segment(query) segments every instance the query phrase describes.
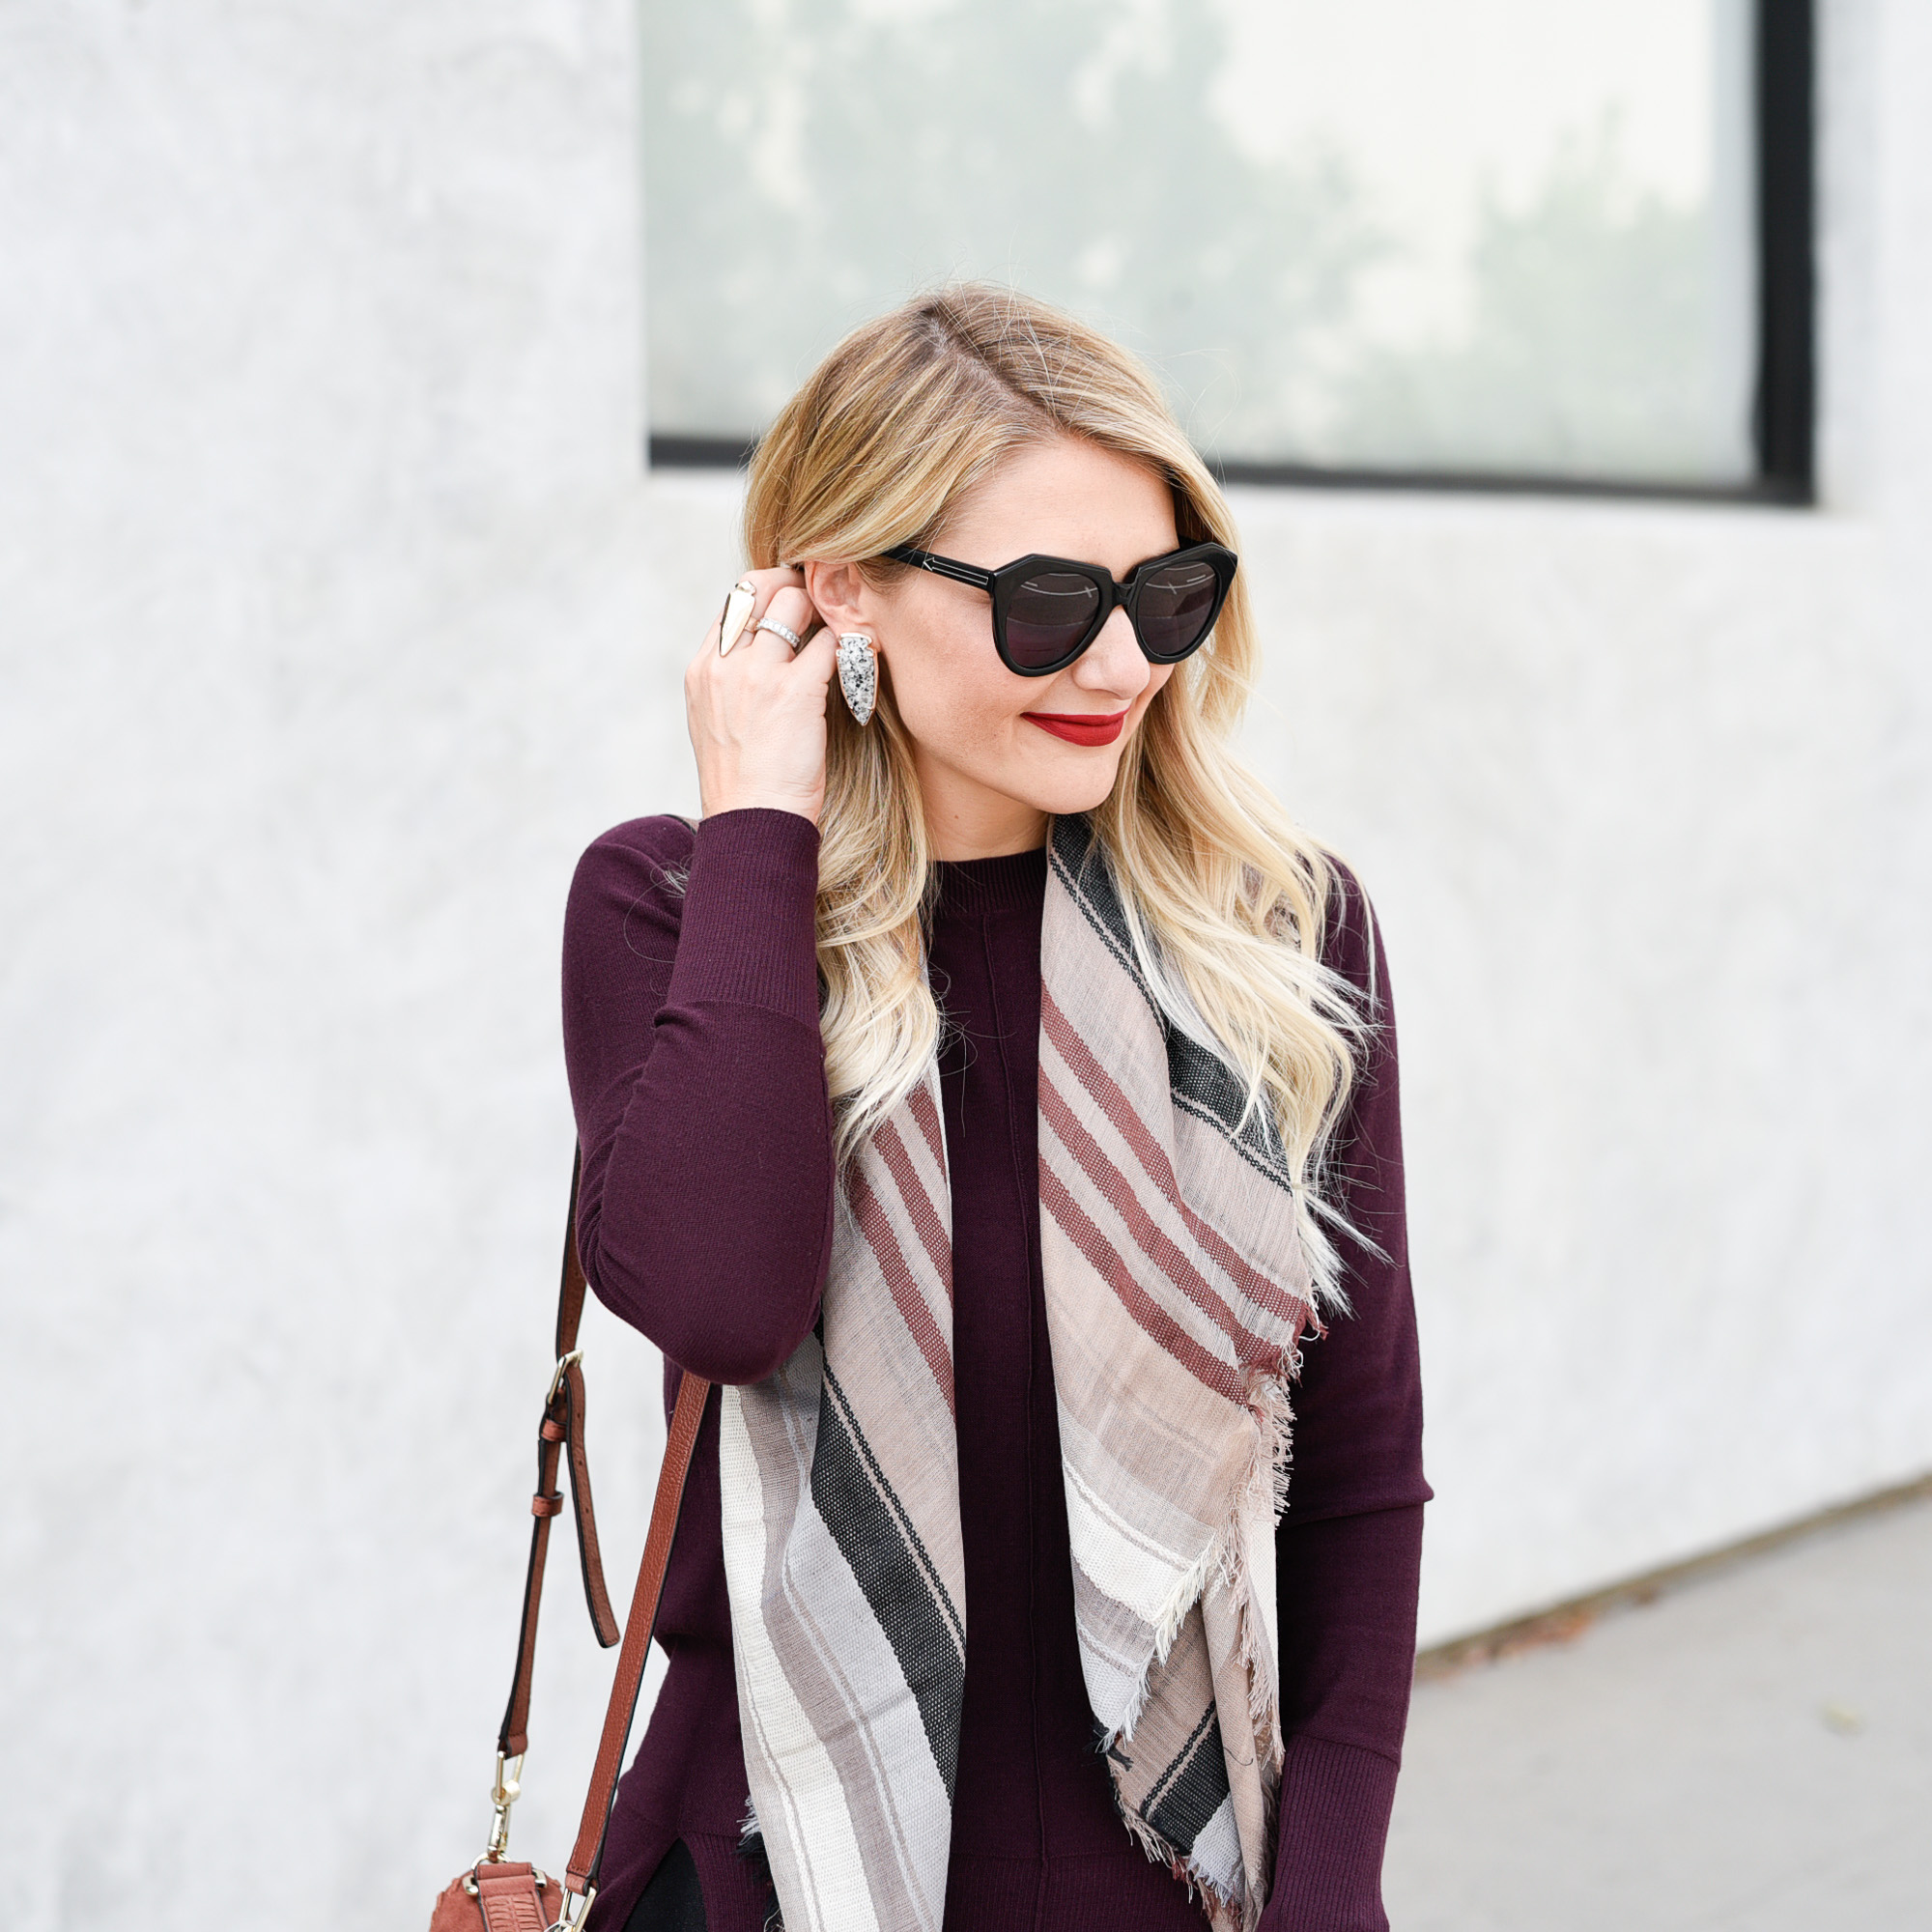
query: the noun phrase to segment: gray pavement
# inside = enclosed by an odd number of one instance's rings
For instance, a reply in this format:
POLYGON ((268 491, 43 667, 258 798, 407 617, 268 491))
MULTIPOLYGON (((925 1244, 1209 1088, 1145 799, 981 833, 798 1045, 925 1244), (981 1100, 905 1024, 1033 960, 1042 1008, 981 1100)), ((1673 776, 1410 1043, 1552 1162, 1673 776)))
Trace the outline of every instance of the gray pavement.
POLYGON ((1417 1684, 1384 1887, 1394 1932, 1932 1932, 1932 1501, 1922 1500, 1828 1528, 1667 1591, 1648 1605, 1610 1612, 1573 1637, 1417 1684))

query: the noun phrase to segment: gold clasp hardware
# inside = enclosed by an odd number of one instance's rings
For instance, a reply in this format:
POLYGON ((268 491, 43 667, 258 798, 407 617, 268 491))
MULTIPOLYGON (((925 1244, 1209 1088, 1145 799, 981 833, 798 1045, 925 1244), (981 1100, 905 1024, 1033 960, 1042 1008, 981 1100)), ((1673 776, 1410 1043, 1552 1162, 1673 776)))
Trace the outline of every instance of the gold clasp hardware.
POLYGON ((577 1348, 558 1359, 545 1402, 546 1410, 555 1402, 570 1365, 581 1361, 582 1350, 577 1348))
POLYGON ((521 1793, 520 1777, 525 1756, 521 1752, 511 1759, 499 1751, 497 1755, 497 1773, 491 1793, 494 1814, 484 1862, 502 1861, 508 1846, 510 1811, 521 1793))
POLYGON ((584 1922, 597 1889, 593 1884, 581 1896, 573 1893, 566 1883, 562 1889, 562 1898, 558 1918, 546 1928, 544 1932, 578 1932, 584 1922))

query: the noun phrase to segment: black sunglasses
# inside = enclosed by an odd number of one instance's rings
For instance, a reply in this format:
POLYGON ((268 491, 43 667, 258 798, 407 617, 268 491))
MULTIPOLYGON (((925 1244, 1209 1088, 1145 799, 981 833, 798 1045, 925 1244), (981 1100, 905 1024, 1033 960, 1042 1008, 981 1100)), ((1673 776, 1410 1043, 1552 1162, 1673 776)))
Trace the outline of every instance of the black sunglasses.
POLYGON ((1142 562, 1121 583, 1102 566, 1034 554, 991 572, 904 544, 883 554, 990 593, 994 640, 1002 662, 1022 676, 1046 676, 1070 665, 1091 644, 1117 606, 1127 611, 1143 655, 1155 664, 1174 664, 1187 657, 1206 640, 1229 591, 1238 563, 1235 553, 1217 544, 1204 542, 1142 562))

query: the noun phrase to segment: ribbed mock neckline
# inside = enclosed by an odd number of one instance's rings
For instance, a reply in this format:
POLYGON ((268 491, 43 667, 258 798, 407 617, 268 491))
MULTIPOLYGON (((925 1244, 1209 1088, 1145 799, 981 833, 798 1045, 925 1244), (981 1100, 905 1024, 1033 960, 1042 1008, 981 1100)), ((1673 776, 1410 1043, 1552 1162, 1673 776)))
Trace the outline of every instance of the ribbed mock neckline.
POLYGON ((1033 851, 978 860, 935 862, 934 870, 938 884, 937 916, 942 919, 981 918, 994 913, 1029 910, 1037 906, 1043 896, 1046 872, 1045 847, 1033 851))

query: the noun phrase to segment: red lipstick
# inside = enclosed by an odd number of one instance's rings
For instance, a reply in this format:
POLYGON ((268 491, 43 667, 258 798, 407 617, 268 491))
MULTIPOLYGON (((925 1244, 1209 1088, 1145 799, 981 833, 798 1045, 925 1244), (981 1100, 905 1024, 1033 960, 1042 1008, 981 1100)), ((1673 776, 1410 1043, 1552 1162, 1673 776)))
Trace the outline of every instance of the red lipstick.
POLYGON ((1104 746, 1116 743, 1123 728, 1130 706, 1112 714, 1052 714, 1030 712, 1021 715, 1040 728, 1067 742, 1082 746, 1104 746))

